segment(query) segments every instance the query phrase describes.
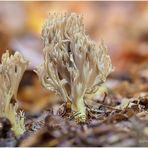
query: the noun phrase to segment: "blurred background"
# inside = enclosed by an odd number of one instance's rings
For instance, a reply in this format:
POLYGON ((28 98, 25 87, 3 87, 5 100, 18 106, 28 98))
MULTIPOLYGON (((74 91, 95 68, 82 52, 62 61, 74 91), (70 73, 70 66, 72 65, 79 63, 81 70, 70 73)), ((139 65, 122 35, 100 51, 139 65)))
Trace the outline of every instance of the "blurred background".
MULTIPOLYGON (((39 64, 43 62, 43 57, 42 53, 43 45, 41 37, 41 32, 44 21, 47 17, 49 12, 76 12, 84 16, 84 23, 86 27, 87 34, 89 34, 95 41, 99 43, 100 39, 103 39, 108 47, 112 60, 115 70, 111 77, 116 78, 124 79, 128 79, 129 73, 133 76, 136 77, 140 75, 142 77, 148 77, 148 2, 2 2, 1 0, 0 5, 0 57, 4 51, 8 49, 13 52, 16 51, 20 51, 30 62, 29 70, 25 74, 21 83, 22 89, 21 93, 19 93, 19 98, 23 99, 31 104, 41 104, 38 106, 44 106, 46 101, 33 101, 36 100, 47 100, 45 99, 39 99, 43 97, 48 99, 50 95, 54 95, 47 92, 43 89, 38 81, 36 76, 31 70, 35 68, 39 64)), ((23 103, 27 111, 28 107, 29 108, 28 104, 23 103)))

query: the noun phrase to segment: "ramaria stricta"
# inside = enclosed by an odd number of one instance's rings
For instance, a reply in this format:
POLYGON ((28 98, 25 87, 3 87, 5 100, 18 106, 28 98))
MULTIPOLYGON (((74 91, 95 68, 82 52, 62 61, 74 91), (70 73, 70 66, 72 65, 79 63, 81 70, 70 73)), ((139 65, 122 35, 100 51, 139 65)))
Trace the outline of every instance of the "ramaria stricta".
POLYGON ((54 92, 58 95, 66 102, 71 102, 71 106, 72 112, 76 115, 75 117, 78 122, 85 122, 87 117, 86 111, 86 107, 84 101, 88 94, 93 94, 98 90, 102 83, 104 83, 107 77, 112 71, 112 66, 110 57, 105 46, 102 42, 98 48, 93 40, 92 41, 88 35, 86 35, 82 16, 78 15, 74 13, 68 14, 64 14, 54 13, 49 15, 49 17, 45 23, 43 27, 42 33, 42 37, 44 42, 44 47, 43 51, 44 55, 44 63, 37 68, 37 72, 41 81, 43 86, 49 90, 54 92))
POLYGON ((2 58, 0 66, 0 116, 8 118, 12 124, 12 128, 16 135, 18 136, 22 134, 25 130, 24 117, 24 115, 22 111, 18 112, 18 105, 17 101, 14 105, 11 103, 11 100, 14 95, 15 99, 17 96, 17 92, 19 84, 24 73, 28 65, 28 61, 27 61, 22 57, 20 53, 16 52, 15 54, 10 56, 8 51, 2 55, 2 58))

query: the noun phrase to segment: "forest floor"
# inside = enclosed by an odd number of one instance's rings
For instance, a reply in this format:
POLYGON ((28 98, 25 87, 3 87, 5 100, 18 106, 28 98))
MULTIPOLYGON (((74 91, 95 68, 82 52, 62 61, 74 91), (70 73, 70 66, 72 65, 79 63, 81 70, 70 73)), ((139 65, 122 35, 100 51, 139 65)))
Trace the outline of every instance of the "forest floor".
POLYGON ((92 101, 87 108, 87 112, 88 118, 86 122, 87 123, 79 124, 75 121, 70 109, 67 109, 65 103, 55 105, 47 108, 34 116, 26 113, 26 132, 22 135, 17 138, 11 129, 11 123, 7 119, 3 118, 0 119, 0 146, 52 146, 69 146, 82 146, 86 147, 101 146, 143 146, 148 147, 148 80, 146 75, 144 75, 145 66, 147 66, 147 62, 137 67, 134 72, 130 73, 123 77, 123 76, 118 77, 114 76, 109 78, 106 83, 110 91, 102 97, 97 100, 92 101))

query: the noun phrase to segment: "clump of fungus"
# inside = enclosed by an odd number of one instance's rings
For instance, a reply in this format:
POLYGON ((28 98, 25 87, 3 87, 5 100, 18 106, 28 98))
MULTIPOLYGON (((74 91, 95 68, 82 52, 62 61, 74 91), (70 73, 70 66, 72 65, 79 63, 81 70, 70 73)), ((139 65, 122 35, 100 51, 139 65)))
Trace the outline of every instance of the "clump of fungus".
POLYGON ((83 22, 83 18, 75 13, 67 14, 63 14, 55 13, 53 14, 49 14, 49 17, 45 23, 43 27, 42 33, 42 37, 44 42, 44 47, 43 51, 44 55, 44 63, 37 68, 37 73, 44 87, 51 91, 53 91, 61 97, 66 102, 71 101, 71 108, 73 112, 76 116, 75 117, 78 122, 86 122, 86 108, 84 100, 87 94, 92 94, 96 92, 99 88, 101 84, 105 82, 106 78, 112 71, 112 66, 110 57, 107 52, 107 48, 105 46, 102 42, 98 48, 95 43, 86 34, 83 22))
POLYGON ((12 124, 12 129, 15 133, 18 136, 22 134, 25 130, 24 118, 24 114, 21 110, 18 114, 18 105, 17 101, 14 105, 11 103, 11 100, 14 95, 15 99, 17 96, 17 92, 19 84, 24 72, 26 69, 28 65, 28 61, 27 61, 22 57, 20 53, 16 52, 15 54, 10 56, 8 51, 2 55, 2 58, 0 66, 0 116, 8 118, 12 124))

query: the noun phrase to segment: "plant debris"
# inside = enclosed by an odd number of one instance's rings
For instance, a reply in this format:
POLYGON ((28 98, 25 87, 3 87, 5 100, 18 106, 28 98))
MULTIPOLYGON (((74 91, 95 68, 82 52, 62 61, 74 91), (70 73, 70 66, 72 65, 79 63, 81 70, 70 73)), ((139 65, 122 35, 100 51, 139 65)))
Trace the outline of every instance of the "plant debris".
MULTIPOLYGON (((122 74, 117 75, 113 72, 109 77, 109 79, 105 82, 107 76, 112 70, 112 65, 103 43, 99 49, 101 53, 99 59, 104 61, 99 63, 98 67, 105 62, 108 68, 102 69, 102 71, 94 72, 94 67, 98 64, 90 65, 88 63, 95 63, 90 51, 90 48, 85 48, 85 52, 84 56, 81 46, 88 47, 87 45, 92 42, 88 36, 85 33, 81 17, 74 14, 71 15, 67 14, 65 15, 49 15, 51 20, 46 22, 42 33, 45 46, 44 51, 45 61, 37 71, 37 72, 44 87, 51 91, 46 90, 41 86, 35 73, 28 71, 25 72, 28 61, 16 60, 18 56, 22 60, 22 57, 18 52, 9 57, 9 53, 7 52, 3 55, 2 60, 0 77, 1 84, 0 95, 0 100, 5 103, 10 105, 9 112, 5 112, 1 102, 0 133, 0 146, 11 147, 21 146, 22 147, 45 147, 77 147, 81 146, 85 147, 112 146, 112 147, 117 146, 122 147, 126 146, 141 147, 148 147, 148 76, 148 58, 141 59, 136 63, 130 63, 130 67, 129 70, 122 74), (82 101, 76 103, 76 110, 72 107, 72 103, 75 103, 74 97, 75 95, 79 101, 79 96, 77 92, 81 87, 81 83, 86 82, 86 78, 89 74, 97 86, 97 89, 90 84, 85 88, 82 101), (14 125, 20 126, 12 121, 19 121, 12 119, 17 116, 23 123, 23 131, 17 133, 14 128, 14 125), (85 113, 85 118, 83 118, 82 114, 77 105, 81 105, 81 102, 85 113), (18 99, 14 100, 11 98, 16 97, 17 90, 22 77, 22 81, 18 93, 18 99), (73 53, 72 47, 78 47, 79 47, 77 52, 73 53), (100 72, 103 72, 98 76, 97 82, 94 80, 100 72), (77 122, 76 117, 80 120, 86 122, 77 122), (75 55, 78 60, 73 60, 75 55), (79 56, 83 56, 82 60, 79 59, 79 56), (75 68, 78 66, 80 61, 80 68, 75 68), (81 77, 75 77, 78 73, 81 77), (57 97, 54 93, 55 91, 59 96, 57 97), (24 109, 23 114, 20 109, 20 108, 24 109), (8 115, 13 115, 11 119, 8 115), (58 26, 58 30, 54 29, 58 26), (23 118, 19 118, 22 114, 23 118), (89 86, 90 89, 85 89, 89 86), (63 21, 60 23, 59 19, 63 21), (69 23, 65 24, 67 20, 69 23), (6 94, 12 94, 9 96, 6 94), (67 35, 65 39, 65 34, 67 35), (16 109, 15 104, 17 104, 16 109), (91 66, 93 67, 92 71, 91 66)), ((95 52, 91 53, 97 55, 97 51, 93 48, 95 52)))

